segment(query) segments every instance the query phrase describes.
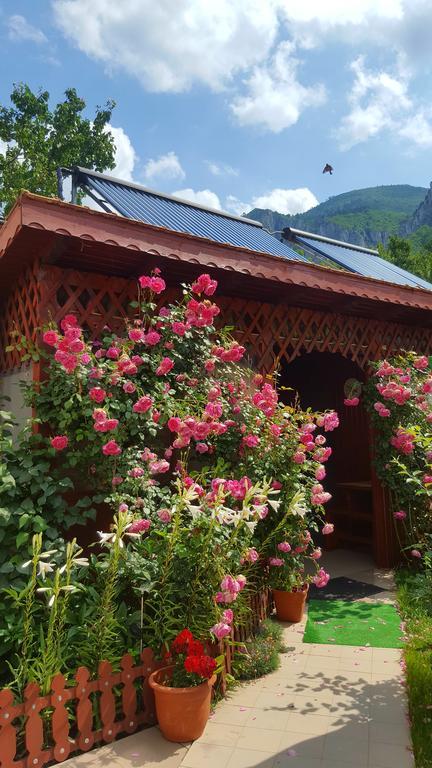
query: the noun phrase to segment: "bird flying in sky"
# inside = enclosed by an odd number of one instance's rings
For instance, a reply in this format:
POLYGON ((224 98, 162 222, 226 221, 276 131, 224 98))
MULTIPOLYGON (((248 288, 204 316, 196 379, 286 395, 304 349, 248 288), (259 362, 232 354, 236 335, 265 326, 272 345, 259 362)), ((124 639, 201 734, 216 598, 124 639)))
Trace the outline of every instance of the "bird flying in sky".
POLYGON ((327 162, 323 170, 323 174, 328 173, 331 175, 332 175, 333 169, 333 167, 329 164, 327 162))

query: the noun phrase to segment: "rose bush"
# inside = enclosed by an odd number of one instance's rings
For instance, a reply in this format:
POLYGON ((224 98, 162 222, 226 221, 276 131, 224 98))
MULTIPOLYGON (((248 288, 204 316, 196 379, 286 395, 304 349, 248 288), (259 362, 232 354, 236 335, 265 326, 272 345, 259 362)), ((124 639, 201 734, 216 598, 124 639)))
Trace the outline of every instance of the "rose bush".
POLYGON ((385 360, 377 364, 364 392, 364 400, 370 414, 374 430, 375 463, 380 480, 390 489, 394 519, 403 550, 409 558, 419 560, 426 555, 429 562, 432 545, 432 370, 429 358, 411 352, 399 356, 389 361, 385 360))
MULTIPOLYGON (((201 275, 176 303, 160 307, 166 283, 158 272, 140 278, 136 315, 121 336, 106 329, 101 339, 91 342, 72 314, 43 332, 46 380, 27 390, 27 402, 34 407, 41 430, 37 438, 60 479, 91 500, 94 494, 105 499, 107 524, 99 539, 105 549, 93 549, 81 583, 79 599, 74 594, 68 602, 68 649, 76 648, 93 671, 103 656, 114 663, 122 652, 148 644, 158 650, 173 639, 181 627, 188 627, 199 640, 219 640, 230 634, 233 622, 240 624, 247 617, 250 592, 271 584, 280 559, 284 562, 292 584, 316 577, 316 583, 323 586, 326 576, 318 570, 319 552, 312 539, 323 523, 323 506, 331 496, 324 490, 325 464, 331 453, 324 433, 338 426, 336 413, 307 414, 279 402, 273 378, 266 378, 244 366, 245 349, 224 330, 214 329, 219 307, 210 300, 218 284, 207 275, 201 275), (116 517, 112 531, 109 521, 116 517)), ((23 441, 20 450, 31 452, 31 445, 23 441)))

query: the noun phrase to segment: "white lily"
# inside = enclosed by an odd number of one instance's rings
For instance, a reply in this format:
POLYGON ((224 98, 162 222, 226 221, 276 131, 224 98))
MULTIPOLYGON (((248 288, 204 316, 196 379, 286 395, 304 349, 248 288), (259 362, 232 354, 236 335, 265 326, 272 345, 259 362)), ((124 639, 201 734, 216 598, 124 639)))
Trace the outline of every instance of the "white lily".
POLYGON ((52 555, 57 553, 57 550, 55 549, 51 550, 49 550, 45 552, 40 554, 40 558, 43 559, 45 559, 51 556, 52 555))
POLYGON ((43 580, 45 580, 47 574, 53 572, 55 567, 55 564, 47 562, 40 561, 38 564, 38 575, 42 577, 43 580))
POLYGON ((115 539, 115 533, 111 532, 105 533, 107 532, 97 531, 97 533, 101 541, 100 543, 103 544, 110 543, 108 542, 113 542, 115 539))

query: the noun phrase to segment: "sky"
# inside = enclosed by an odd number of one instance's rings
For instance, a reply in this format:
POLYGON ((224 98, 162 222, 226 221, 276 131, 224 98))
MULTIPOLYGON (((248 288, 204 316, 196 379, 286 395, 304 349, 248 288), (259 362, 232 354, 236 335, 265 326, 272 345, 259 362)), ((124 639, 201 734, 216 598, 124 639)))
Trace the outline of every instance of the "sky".
POLYGON ((48 90, 54 105, 68 87, 75 87, 86 102, 89 116, 110 98, 117 103, 110 122, 116 143, 116 167, 112 175, 237 214, 258 206, 286 213, 302 212, 340 192, 384 184, 409 184, 428 187, 432 177, 432 47, 430 40, 432 1, 428 0, 151 0, 0 0, 0 105, 8 106, 13 83, 25 82, 34 90, 48 90), (333 176, 321 173, 326 162, 334 167, 333 176))

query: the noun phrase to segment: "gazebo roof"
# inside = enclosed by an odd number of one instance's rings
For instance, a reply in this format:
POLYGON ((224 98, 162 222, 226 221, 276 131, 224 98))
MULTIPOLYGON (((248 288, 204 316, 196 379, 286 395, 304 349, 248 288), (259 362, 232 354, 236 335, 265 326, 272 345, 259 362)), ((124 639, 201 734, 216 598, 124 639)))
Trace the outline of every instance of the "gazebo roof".
POLYGON ((228 295, 247 296, 258 301, 270 301, 361 316, 420 324, 430 327, 432 323, 432 291, 421 288, 402 286, 344 271, 254 250, 230 244, 216 242, 210 238, 179 232, 116 215, 24 192, 17 201, 0 231, 0 298, 6 295, 24 267, 38 257, 43 261, 76 270, 122 276, 137 276, 157 265, 163 268, 167 281, 174 285, 191 278, 204 269, 218 278, 221 291, 228 295))

